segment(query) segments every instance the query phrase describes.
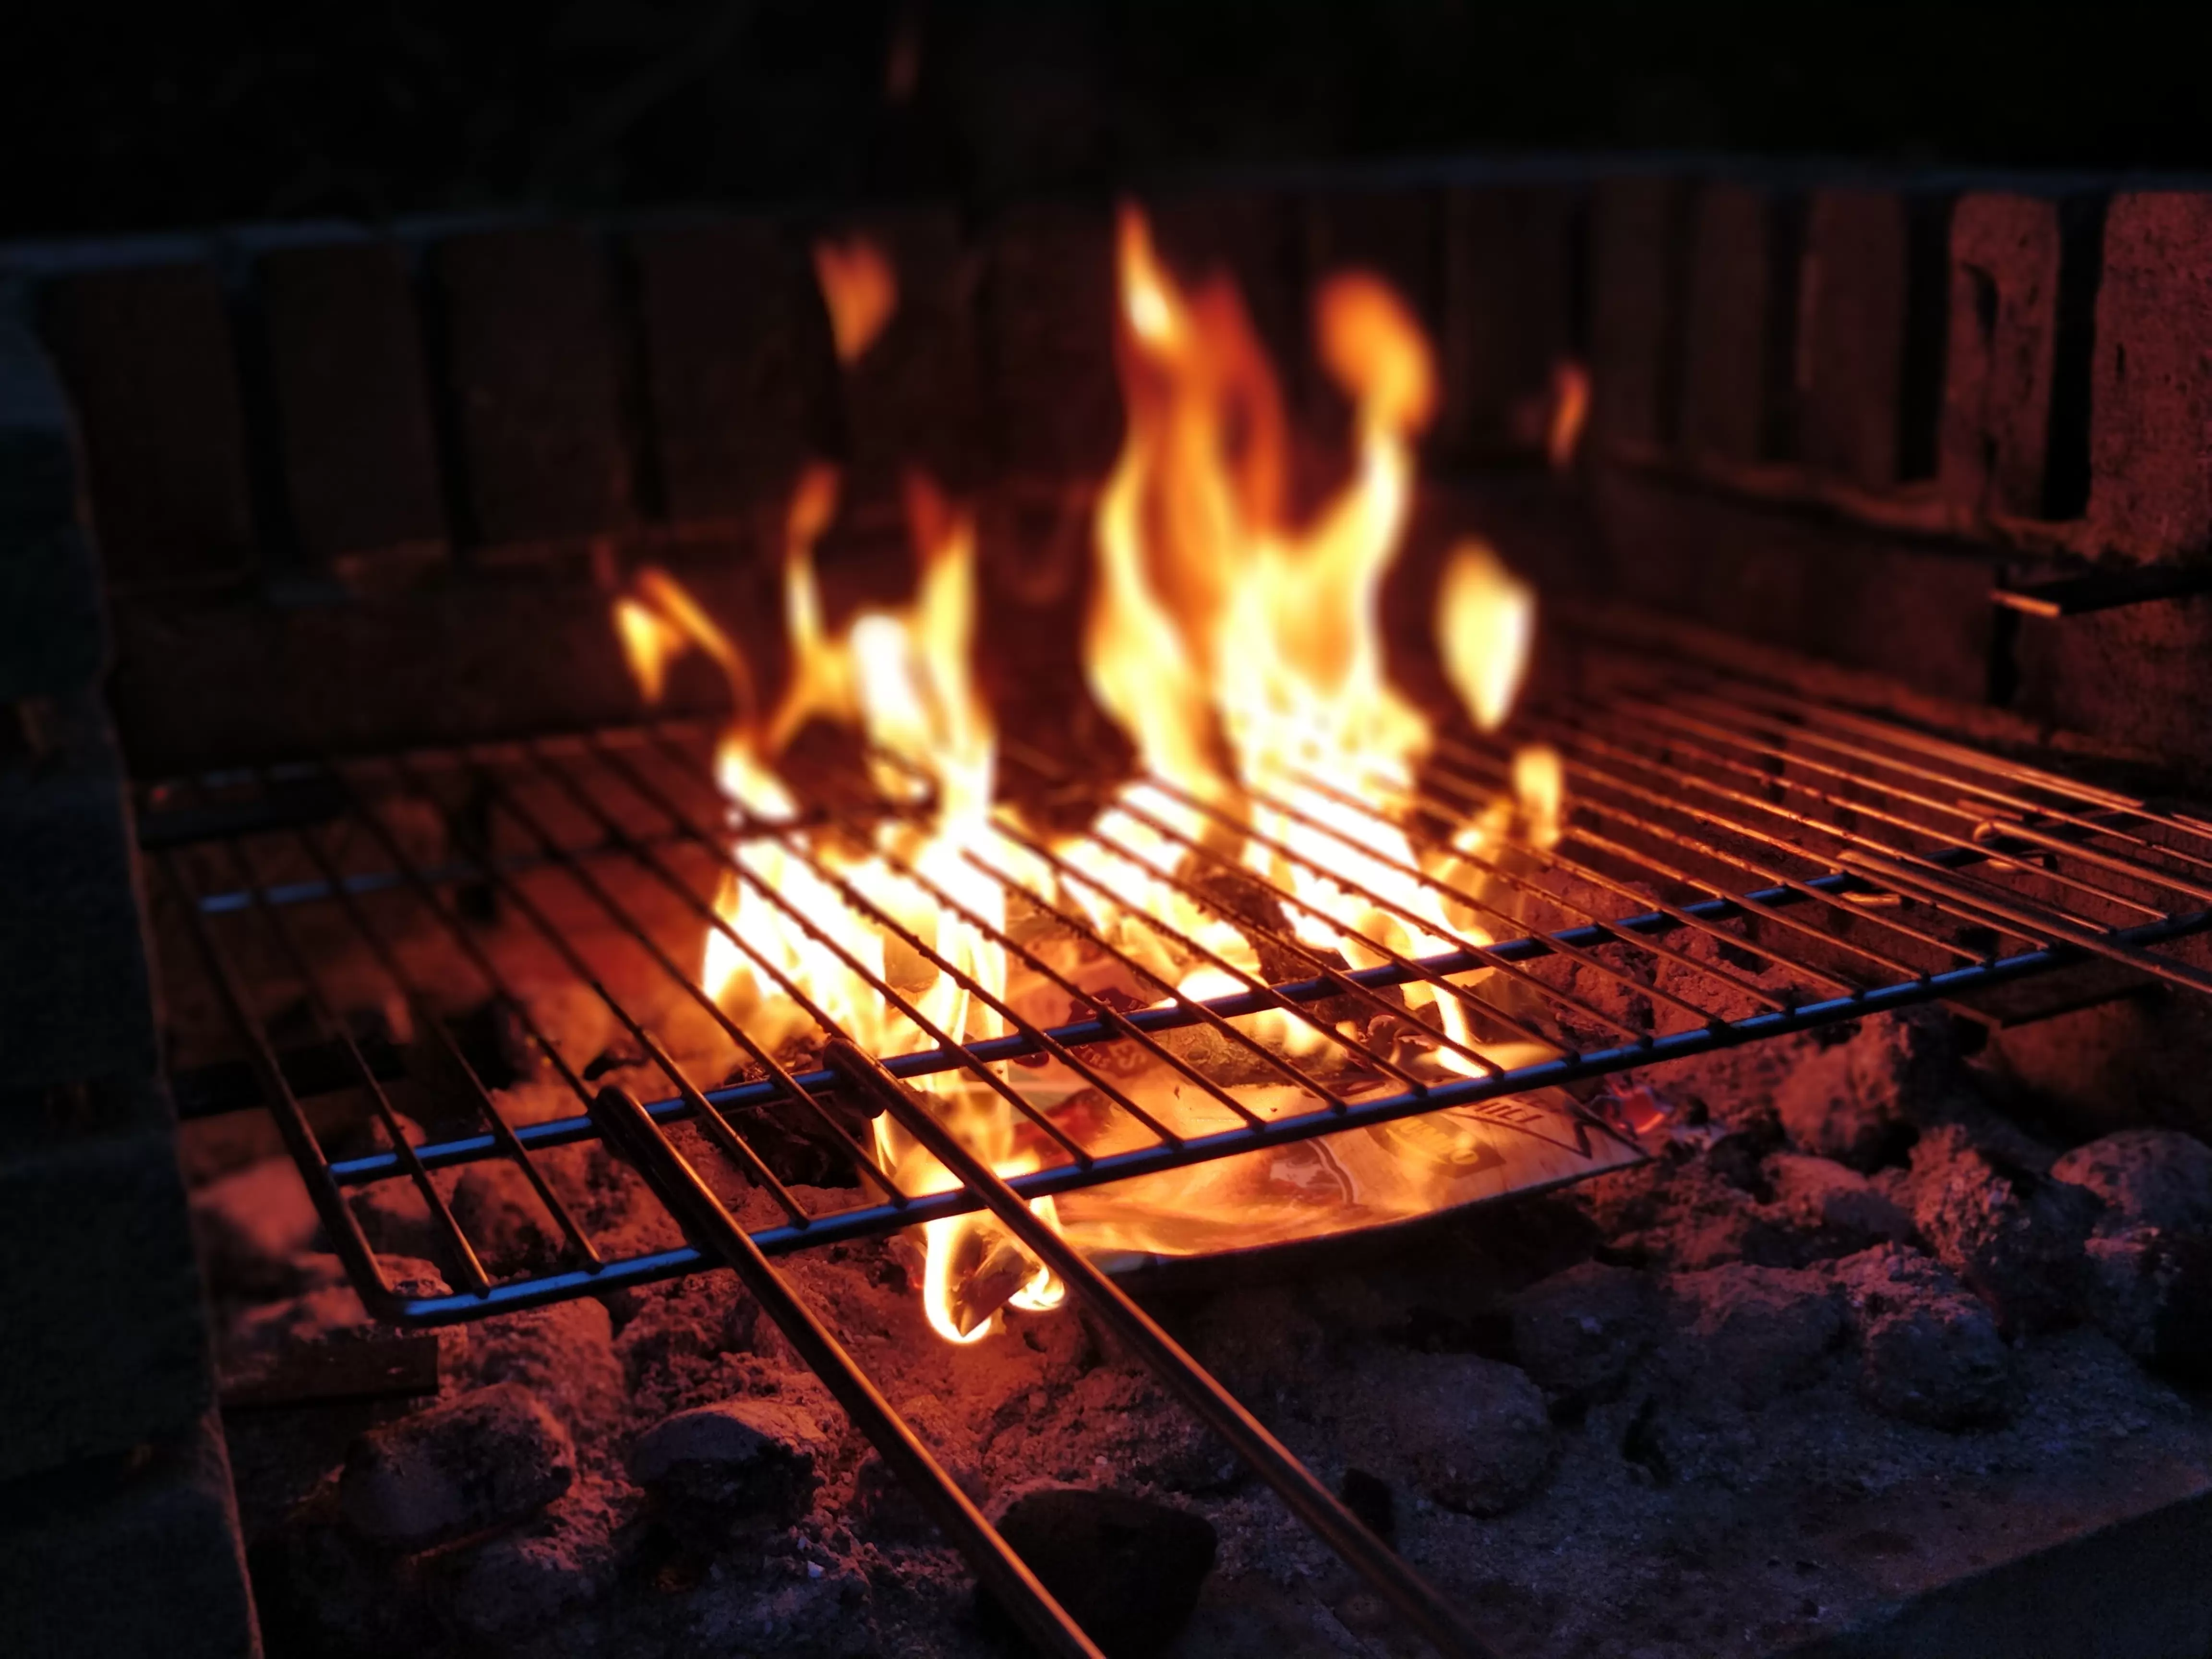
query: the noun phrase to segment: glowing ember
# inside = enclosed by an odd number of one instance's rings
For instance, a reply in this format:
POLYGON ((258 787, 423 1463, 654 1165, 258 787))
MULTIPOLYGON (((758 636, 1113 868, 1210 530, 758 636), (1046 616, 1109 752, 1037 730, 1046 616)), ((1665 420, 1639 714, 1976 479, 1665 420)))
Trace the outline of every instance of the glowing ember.
MULTIPOLYGON (((1128 428, 1096 511, 1095 575, 1081 648, 1091 693, 1130 737, 1143 767, 1079 836, 1042 836, 996 799, 996 740, 973 676, 976 552, 972 517, 919 473, 908 477, 905 514, 920 572, 913 601, 827 628, 812 551, 837 511, 837 475, 815 467, 799 482, 786 523, 784 623, 793 661, 781 696, 762 703, 740 653, 664 572, 645 571, 616 605, 615 623, 642 691, 658 696, 671 655, 696 646, 729 674, 738 714, 719 752, 737 869, 723 885, 701 983, 765 1043, 803 1048, 828 1021, 880 1054, 999 1034, 1016 1014, 1047 1025, 1068 1018, 1071 988, 1121 1007, 1247 991, 1297 972, 1398 963, 1490 943, 1477 918, 1507 906, 1490 860, 1557 840, 1563 804, 1556 757, 1528 750, 1515 767, 1515 793, 1457 830, 1451 852, 1418 854, 1405 831, 1431 729, 1387 678, 1378 604, 1413 501, 1413 447, 1437 399, 1429 346, 1398 297, 1364 273, 1332 277, 1316 299, 1318 356, 1355 410, 1348 481, 1303 523, 1288 513, 1289 427, 1276 377, 1231 283, 1182 283, 1155 254, 1143 216, 1127 209, 1119 222, 1117 353, 1128 428), (812 722, 858 733, 884 814, 867 830, 803 828, 781 763, 812 722), (1119 963, 1081 940, 1079 921, 1122 955, 1119 963)), ((1509 1099, 1096 1188, 1036 1206, 1087 1250, 1176 1253, 1283 1241, 1425 1212, 1497 1187, 1495 1138, 1529 1109, 1509 1099)), ((1081 1118, 1092 1152, 1149 1144, 1152 1133, 1058 1058, 1012 1071, 942 1073, 919 1085, 944 1122, 1004 1175, 1040 1169, 1052 1144, 1012 1107, 1081 1118)), ((1534 596, 1485 546, 1467 543, 1448 558, 1436 617, 1447 675, 1480 729, 1498 726, 1519 688, 1533 632, 1534 596)), ((927 1223, 923 1300, 932 1327, 953 1342, 987 1335, 1000 1306, 1051 1307, 1061 1289, 986 1217, 927 1223)), ((1313 1095, 1273 1073, 1211 1088, 1134 1050, 1116 1066, 1115 1087, 1181 1137, 1312 1109, 1313 1095)), ((1440 1081, 1540 1057, 1532 1044, 1480 1046, 1468 1012, 1480 973, 1403 987, 1399 1050, 1440 1081)), ((856 362, 896 310, 896 276, 879 249, 859 240, 814 250, 842 362, 856 362)), ((1339 1014, 1270 1009, 1238 1024, 1285 1063, 1328 1056, 1339 1014)), ((951 1176, 883 1116, 876 1152, 906 1191, 943 1190, 951 1176)), ((1572 451, 1581 382, 1562 380, 1552 432, 1554 456, 1572 451)))

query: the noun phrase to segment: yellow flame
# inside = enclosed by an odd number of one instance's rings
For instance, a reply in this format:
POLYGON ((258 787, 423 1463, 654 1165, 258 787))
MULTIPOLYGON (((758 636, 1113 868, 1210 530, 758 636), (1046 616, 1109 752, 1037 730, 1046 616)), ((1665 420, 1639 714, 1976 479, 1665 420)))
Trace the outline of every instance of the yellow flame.
POLYGON ((1471 540, 1459 544, 1449 556, 1441 580, 1437 605, 1438 643, 1446 673, 1479 729, 1496 730, 1510 712, 1525 672, 1534 630, 1534 598, 1533 590, 1512 574, 1486 544, 1471 540))
MULTIPOLYGON (((1047 862, 1024 852, 995 800, 996 735, 975 678, 977 550, 973 518, 918 474, 907 481, 906 517, 919 568, 913 599, 829 625, 814 552, 838 509, 838 475, 826 465, 803 473, 787 514, 782 561, 788 672, 773 704, 757 702, 743 655, 670 578, 647 571, 616 605, 615 622, 642 690, 659 696, 672 656, 695 646, 722 663, 739 711, 717 756, 738 868, 720 893, 701 982, 763 1042, 807 1041, 814 1027, 787 982, 838 1029, 877 1053, 994 1034, 1005 1005, 1047 1024, 1065 1017, 1066 988, 1010 970, 1008 882, 1091 922, 1140 977, 1063 940, 1071 972, 1104 972, 1115 991, 1218 997, 1267 980, 1287 951, 1355 969, 1489 941, 1474 906, 1443 898, 1436 882, 1476 891, 1486 859, 1510 841, 1549 846, 1563 806, 1557 757, 1527 750, 1515 761, 1514 788, 1423 863, 1404 827, 1431 729, 1388 676, 1380 596, 1412 514, 1415 443, 1438 400, 1430 347, 1404 303, 1372 275, 1342 273, 1319 289, 1314 316, 1319 358, 1351 400, 1352 455, 1346 481, 1302 520, 1287 508, 1292 446, 1279 381, 1232 283, 1181 281, 1158 256, 1142 214, 1125 210, 1116 228, 1117 352, 1127 428, 1094 518, 1095 572, 1080 643, 1088 685, 1133 741, 1144 769, 1047 862), (874 789, 899 807, 869 830, 811 831, 780 766, 804 728, 820 720, 859 734, 874 789), (1275 920, 1199 897, 1210 875, 1285 896, 1275 920)), ((1251 1215, 1255 1239, 1306 1236, 1317 1212, 1253 1199, 1254 1161, 1238 1158, 1033 1206, 1085 1248, 1194 1249, 1251 1215)), ((1449 678, 1483 730, 1504 720, 1525 672, 1534 597, 1481 543, 1466 542, 1448 558, 1436 617, 1449 678)), ((921 1302, 932 1329, 949 1342, 978 1341, 1000 1324, 996 1307, 1052 1308, 1065 1288, 1013 1247, 986 1216, 926 1223, 921 1302)), ((1480 1133, 1442 1122, 1397 1127, 1337 1153, 1370 1170, 1362 1213, 1418 1213, 1449 1188, 1480 1133)), ((1041 1142, 983 1079, 956 1071, 918 1084, 928 1110, 1002 1176, 1042 1168, 1041 1142)), ((857 241, 814 250, 842 359, 854 362, 896 307, 896 276, 872 246, 857 241)), ((1403 988, 1404 1007, 1445 1040, 1421 1047, 1437 1079, 1479 1070, 1463 1001, 1418 981, 1403 988)), ((1206 1134, 1238 1121, 1164 1074, 1128 1085, 1179 1134, 1206 1134)), ((874 1121, 877 1156, 905 1191, 944 1191, 953 1178, 887 1115, 874 1121)), ((1307 1058, 1330 1046, 1331 1026, 1275 1009, 1245 1024, 1277 1054, 1307 1058)), ((1043 1108, 1085 1092, 1077 1074, 1054 1064, 1022 1086, 1043 1108)), ((1305 1093, 1275 1085, 1243 1091, 1261 1113, 1310 1109, 1305 1093)), ((1115 1118, 1102 1151, 1139 1132, 1115 1118)))

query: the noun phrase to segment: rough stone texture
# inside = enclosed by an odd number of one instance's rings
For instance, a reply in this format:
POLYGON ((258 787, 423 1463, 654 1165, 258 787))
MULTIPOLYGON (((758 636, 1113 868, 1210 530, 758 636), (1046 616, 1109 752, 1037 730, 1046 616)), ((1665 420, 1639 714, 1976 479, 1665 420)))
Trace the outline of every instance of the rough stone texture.
POLYGON ((526 1174, 513 1163, 503 1161, 471 1165, 453 1188, 449 1202, 458 1222, 477 1249, 489 1272, 497 1274, 544 1268, 558 1257, 564 1243, 558 1227, 537 1197, 526 1174))
POLYGON ((137 1458, 74 1465, 0 1488, 0 1650, 14 1659, 86 1659, 87 1656, 166 1655, 179 1659, 259 1659, 261 1650, 236 1522, 221 1430, 211 1413, 177 1434, 155 1440, 137 1458))
POLYGON ((632 1445, 629 1462, 633 1479, 674 1504, 740 1522, 765 1526, 787 1525, 806 1512, 816 1488, 816 1462, 827 1455, 830 1443, 818 1423, 805 1411, 780 1402, 737 1398, 678 1413, 646 1432, 632 1445))
MULTIPOLYGON (((1054 1486, 1019 1495, 994 1518, 1007 1541, 1109 1659, 1148 1659, 1162 1652, 1188 1619, 1215 1558, 1218 1540, 1212 1524, 1188 1511, 1116 1493, 1054 1486)), ((1012 1635, 1012 1623, 989 1597, 979 1595, 979 1610, 986 1630, 1001 1637, 1012 1635)))
POLYGON ((1767 458, 1769 422, 1769 349, 1775 312, 1790 310, 1794 297, 1788 290, 1774 294, 1769 246, 1771 201, 1765 193, 1746 185, 1716 183, 1702 188, 1694 210, 1690 274, 1686 306, 1680 437, 1684 452, 1692 458, 1747 465, 1767 458))
POLYGON ((54 368, 12 296, 0 295, 0 704, 78 691, 94 683, 105 660, 107 632, 100 599, 100 569, 84 523, 76 440, 64 395, 54 368))
POLYGON ((1631 1368, 1657 1334, 1658 1299, 1646 1274, 1630 1269, 1589 1261, 1541 1280, 1515 1297, 1511 1309, 1515 1357, 1534 1381, 1553 1393, 1600 1399, 1617 1392, 1631 1368))
POLYGON ((1112 356, 1115 334, 1111 225, 1103 211, 1060 204, 1032 204, 1007 211, 988 233, 981 303, 980 335, 988 428, 1000 476, 1090 483, 1103 477, 1111 465, 1121 436, 1121 410, 1112 356))
POLYGON ((2130 191, 2113 198, 2106 221, 2103 269, 2097 297, 2092 386, 2090 520, 2100 540, 2112 550, 2145 561, 2202 551, 2212 538, 2212 193, 2130 191))
POLYGON ((623 1564, 620 1530, 637 1505, 616 1482, 580 1480, 534 1519, 466 1547, 450 1584, 452 1618, 459 1629, 483 1641, 502 1641, 541 1627, 602 1598, 611 1590, 623 1564))
POLYGON ((1830 189, 1814 193, 1808 216, 1802 300, 1802 448, 1806 463, 1844 483, 1870 490, 1886 490, 1899 480, 1907 301, 1908 226, 1905 201, 1893 192, 1830 189))
POLYGON ((2091 1238, 2087 1243, 2087 1293, 2085 1310, 2092 1322, 2136 1358, 2171 1367, 2200 1380, 2212 1364, 2212 1239, 2200 1233, 2174 1232, 2142 1225, 2126 1227, 2091 1238))
POLYGON ((1806 1054, 1775 1088, 1774 1104, 1790 1140, 1803 1150, 1867 1171, 1877 1167, 1910 1139, 1912 1121, 1942 1103, 1952 1079, 1956 1057, 1939 1019, 1914 1014, 1865 1021, 1855 1034, 1806 1054))
POLYGON ((1938 1264, 1916 1251, 1892 1246, 1869 1250, 1838 1263, 1835 1272, 1850 1311, 1851 1328, 1860 1352, 1859 1393, 1880 1411, 1948 1430, 1999 1419, 2014 1402, 2013 1359, 1987 1310, 1938 1264))
POLYGON ((1444 301, 1438 351, 1443 398, 1437 439, 1445 450, 1478 459, 1542 453, 1558 367, 1575 355, 1572 270, 1581 197, 1569 186, 1499 186, 1448 191, 1443 204, 1444 301))
POLYGON ((1831 1159, 1784 1152, 1767 1158, 1762 1170, 1775 1194, 1773 1201, 1794 1224, 1826 1243, 1832 1241, 1848 1251, 1885 1241, 1903 1242, 1911 1237, 1913 1224, 1905 1208, 1862 1174, 1831 1159))
POLYGON ((211 1288, 218 1292, 281 1293, 298 1288, 301 1277, 301 1258, 315 1238, 320 1223, 295 1164, 287 1158, 262 1159, 191 1191, 192 1232, 211 1288))
POLYGON ((0 1023, 0 1075, 8 1089, 27 1099, 47 1088, 112 1075, 149 1076, 156 1066, 149 975, 137 890, 138 878, 122 763, 104 714, 89 693, 43 703, 37 714, 38 752, 0 759, 0 992, 9 1013, 0 1023))
MULTIPOLYGON (((180 1432, 211 1400, 207 1337, 183 1191, 170 1130, 156 1127, 15 1149, 0 1162, 0 1258, 9 1268, 0 1279, 0 1330, 6 1331, 7 1361, 0 1366, 1 1480, 76 1459, 121 1451, 162 1434, 180 1432)), ((123 1092, 143 1097, 159 1086, 147 1082, 123 1092)))
POLYGON ((2043 1180, 2015 1164, 1999 1164, 1972 1144, 1964 1128, 1948 1124, 1930 1132, 1913 1148, 1911 1190, 1916 1226, 1936 1255, 1990 1306, 2009 1332, 2045 1328, 2070 1322, 2081 1304, 2084 1273, 2083 1245, 2100 1208, 2093 1195, 2063 1182, 2043 1180))
POLYGON ((447 535, 420 325, 402 249, 386 241, 351 241, 271 250, 257 262, 260 308, 291 528, 301 558, 312 568, 373 578, 381 564, 411 569, 442 553, 447 535))
POLYGON ((1594 190, 1590 218, 1592 434, 1602 441, 1654 444, 1671 441, 1675 416, 1688 187, 1684 179, 1656 175, 1606 179, 1594 190))
POLYGON ((2212 1229, 2212 1147, 2193 1136, 2172 1130, 2131 1129, 2109 1134, 2067 1152, 2052 1165, 2051 1176, 2055 1180, 2085 1188, 2103 1201, 2108 1212, 2101 1226, 2191 1230, 2212 1229))
POLYGON ((1951 227, 1948 351, 1938 474, 1942 495, 1962 512, 2032 517, 2043 515, 2056 345, 2062 247, 2059 204, 2052 200, 1976 191, 1962 196, 1954 206, 1951 227))
POLYGON ((1738 1263, 1675 1275, 1668 1284, 1673 1320, 1662 1358, 1668 1368, 1696 1395, 1713 1399, 1728 1398, 1754 1409, 1814 1379, 1843 1334, 1843 1318, 1832 1285, 1818 1272, 1738 1263))
POLYGON ((411 1551, 527 1519, 566 1492, 575 1477, 575 1452, 566 1429, 531 1391, 515 1383, 500 1383, 466 1394, 363 1436, 349 1449, 338 1499, 346 1522, 362 1538, 383 1546, 411 1551))
POLYGON ((257 554, 236 360, 221 282, 211 263, 194 262, 80 271, 57 277, 43 294, 45 330, 83 436, 89 498, 103 566, 109 585, 155 587, 233 581, 252 570, 257 554))
POLYGON ((676 522, 727 520, 762 511, 780 520, 801 465, 809 454, 823 453, 834 409, 836 368, 827 315, 801 250, 769 218, 743 217, 641 229, 630 237, 647 361, 647 384, 664 506, 676 522))
POLYGON ((1377 1351, 1369 1398, 1340 1427, 1349 1461, 1395 1485, 1408 1487, 1449 1510, 1480 1516, 1504 1515, 1540 1491, 1551 1472, 1556 1444, 1542 1393, 1520 1368, 1472 1354, 1377 1351))
POLYGON ((586 537, 625 526, 633 517, 635 496, 631 449, 622 414, 617 319, 605 252, 595 237, 580 229, 545 227, 462 234, 436 246, 430 256, 445 343, 448 398, 465 471, 461 485, 471 540, 495 546, 586 537))

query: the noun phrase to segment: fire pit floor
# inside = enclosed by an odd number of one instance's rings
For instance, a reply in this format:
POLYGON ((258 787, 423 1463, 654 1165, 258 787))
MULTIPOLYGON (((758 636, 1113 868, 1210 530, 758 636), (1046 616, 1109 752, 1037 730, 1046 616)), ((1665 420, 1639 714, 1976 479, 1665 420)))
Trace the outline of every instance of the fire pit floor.
MULTIPOLYGON (((2201 1361, 2178 1315, 2201 1290, 2195 1239, 2212 1217, 2212 1156, 2179 1137, 2123 1136, 2058 1158, 1990 1108, 2005 1085, 1954 1051, 1942 1017, 1912 1015, 1714 1056, 1638 1079, 1675 1113, 1653 1163, 1570 1188, 1304 1252, 1171 1270, 1133 1283, 1194 1352, 1512 1655, 1762 1655, 1830 1640, 1837 1652, 1899 1650, 1899 1629, 2015 1563, 2133 1516, 2201 1529, 2212 1478, 2212 1413, 2172 1378, 2201 1361)), ((706 1274, 405 1338, 368 1325, 281 1165, 248 1163, 250 1138, 233 1118, 192 1127, 204 1237, 225 1306, 228 1429, 273 1659, 296 1653, 970 1655, 988 1652, 966 1571, 725 1274, 706 1274), (301 1354, 406 1342, 440 1345, 437 1397, 271 1401, 301 1354), (398 1519, 373 1506, 368 1470, 407 1456, 461 1468, 456 1514, 398 1519), (545 1410, 501 1418, 522 1390, 545 1410)), ((1012 1315, 1003 1334, 958 1349, 928 1333, 898 1243, 870 1241, 793 1256, 790 1274, 942 1458, 995 1510, 1043 1483, 1129 1493, 1198 1514, 1214 1528, 1217 1559, 1174 1653, 1394 1655, 1418 1651, 1382 1605, 1078 1314, 1012 1315)), ((2130 1589, 2100 1652, 2152 1652, 2206 1615, 2192 1575, 2130 1589)), ((563 1149, 574 1194, 620 1193, 599 1146, 563 1149)), ((2055 1609, 2082 1610, 2060 1554, 2027 1573, 2055 1609)), ((2123 1554, 2155 1562, 2160 1523, 2144 1522, 2123 1554)), ((495 1219, 504 1195, 484 1182, 473 1201, 495 1219)))

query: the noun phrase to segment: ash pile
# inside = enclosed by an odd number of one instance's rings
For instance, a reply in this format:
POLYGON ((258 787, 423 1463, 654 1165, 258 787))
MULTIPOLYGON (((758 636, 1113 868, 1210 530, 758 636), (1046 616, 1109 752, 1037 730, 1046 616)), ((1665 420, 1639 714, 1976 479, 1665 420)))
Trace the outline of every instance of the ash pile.
MULTIPOLYGON (((2197 1484, 2212 1462, 2212 1420, 2194 1393, 2212 1370, 2212 1149, 2175 1131, 2129 1130, 2070 1148, 2037 1138, 2032 1106, 1963 1052, 1948 1017, 1924 1011, 1749 1047, 1611 1081, 1611 1105, 1650 1123, 1650 1162, 1580 1184, 1377 1234, 1141 1275, 1132 1286, 1188 1347, 1511 1655, 1779 1653, 1858 1624, 1905 1595, 2197 1484)), ((960 1562, 726 1274, 710 1273, 424 1334, 380 1330, 347 1290, 289 1166, 212 1146, 199 1151, 202 1246, 218 1290, 230 1443, 271 1659, 298 1654, 980 1656, 1009 1650, 960 1562), (322 1397, 285 1379, 335 1370, 415 1377, 407 1389, 322 1397)), ((1118 1654, 1388 1656, 1419 1651, 1369 1592, 1079 1312, 1006 1313, 999 1334, 964 1348, 934 1338, 896 1240, 800 1253, 785 1268, 939 1456, 1118 1654)), ((554 1248, 518 1177, 481 1165, 460 1174, 454 1197, 495 1272, 554 1248)), ((595 1145, 548 1161, 559 1191, 598 1234, 670 1227, 595 1145)), ((435 1277, 400 1214, 375 1236, 395 1279, 427 1286, 435 1277)))

